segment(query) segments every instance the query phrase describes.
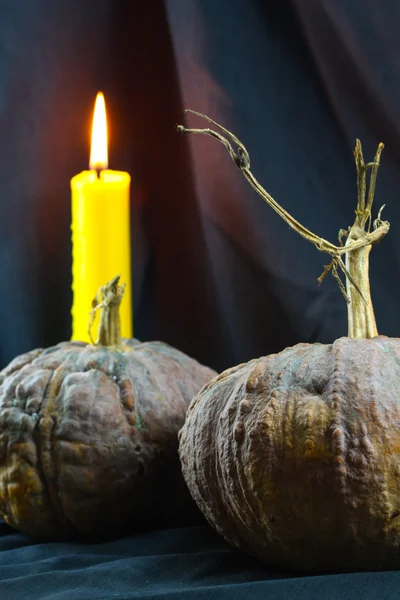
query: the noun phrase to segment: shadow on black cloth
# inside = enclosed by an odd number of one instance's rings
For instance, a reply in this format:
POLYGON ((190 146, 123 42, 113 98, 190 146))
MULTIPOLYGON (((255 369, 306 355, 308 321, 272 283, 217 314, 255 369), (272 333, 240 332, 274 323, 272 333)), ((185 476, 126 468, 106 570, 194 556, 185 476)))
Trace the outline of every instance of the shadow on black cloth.
POLYGON ((400 572, 339 574, 311 576, 269 568, 253 558, 233 550, 208 526, 156 531, 105 543, 84 545, 68 543, 35 544, 0 522, 0 582, 1 598, 8 600, 118 600, 151 599, 263 600, 339 600, 398 600, 400 572))

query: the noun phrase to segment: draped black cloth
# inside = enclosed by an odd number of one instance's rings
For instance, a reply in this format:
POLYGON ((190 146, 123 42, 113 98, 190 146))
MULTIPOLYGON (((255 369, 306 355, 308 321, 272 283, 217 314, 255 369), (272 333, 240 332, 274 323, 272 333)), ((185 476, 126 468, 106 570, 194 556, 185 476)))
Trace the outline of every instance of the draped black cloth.
POLYGON ((71 300, 70 177, 88 166, 89 127, 95 93, 103 88, 108 103, 111 167, 132 173, 132 254, 134 293, 135 333, 139 339, 163 339, 218 370, 300 341, 330 341, 346 333, 346 305, 332 276, 319 287, 316 281, 329 259, 291 230, 248 185, 217 140, 176 133, 176 122, 202 126, 200 119, 183 115, 186 107, 206 113, 236 133, 250 151, 253 172, 268 191, 304 225, 335 243, 338 231, 353 222, 356 197, 352 151, 356 136, 362 138, 366 159, 372 159, 379 140, 386 142, 377 188, 376 211, 385 203, 384 217, 393 224, 389 235, 372 253, 371 284, 379 331, 388 335, 399 334, 400 314, 397 308, 399 259, 398 228, 400 93, 398 57, 400 4, 388 0, 381 6, 370 0, 303 0, 276 2, 261 0, 181 0, 137 2, 131 0, 63 1, 0 1, 0 263, 2 282, 0 301, 0 363, 2 367, 18 353, 69 338, 71 330, 71 300))
MULTIPOLYGON (((366 160, 372 160, 378 141, 385 143, 376 196, 375 213, 385 203, 383 216, 392 223, 388 236, 373 250, 371 262, 372 293, 379 332, 396 337, 400 332, 399 289, 400 85, 399 38, 400 6, 397 0, 280 0, 154 0, 145 3, 134 0, 0 0, 0 368, 17 354, 69 338, 71 331, 71 221, 69 178, 87 167, 90 120, 95 93, 101 88, 106 95, 110 128, 110 167, 132 173, 132 271, 136 338, 163 340, 218 370, 299 342, 329 342, 347 332, 345 303, 331 275, 319 287, 316 280, 329 260, 287 226, 248 185, 220 143, 208 137, 177 134, 175 123, 203 127, 203 121, 183 113, 185 107, 206 113, 235 133, 250 151, 253 173, 270 193, 299 221, 319 235, 335 243, 338 231, 353 223, 356 200, 355 171, 352 153, 356 136, 362 139, 366 160)), ((184 530, 142 537, 157 565, 149 597, 189 597, 187 586, 180 592, 179 557, 188 545, 190 597, 222 598, 290 597, 301 589, 304 597, 340 597, 393 598, 397 573, 298 579, 265 574, 251 559, 238 558, 208 530, 194 537, 184 530), (210 588, 195 577, 200 554, 203 558, 201 578, 211 577, 210 588), (233 576, 225 577, 226 557, 236 562, 233 576), (204 557, 216 547, 216 561, 204 557), (168 571, 176 567, 176 579, 168 571)), ((136 549, 141 542, 134 538, 111 547, 108 566, 101 560, 103 550, 79 550, 74 546, 57 546, 50 565, 48 545, 35 547, 4 529, 0 557, 1 577, 11 585, 9 598, 73 598, 61 589, 75 580, 79 597, 111 599, 113 593, 85 592, 85 582, 95 581, 97 570, 116 584, 126 566, 133 592, 116 586, 117 598, 141 597, 147 561, 136 549), (54 594, 38 584, 36 596, 28 594, 34 573, 63 571, 54 594)))
POLYGON ((210 528, 202 527, 157 531, 102 544, 86 545, 53 543, 41 545, 29 543, 25 538, 0 526, 0 587, 2 598, 13 600, 150 600, 270 600, 336 600, 341 597, 347 600, 398 600, 398 590, 400 579, 398 572, 370 573, 356 573, 310 576, 271 568, 244 554, 234 551, 210 528))

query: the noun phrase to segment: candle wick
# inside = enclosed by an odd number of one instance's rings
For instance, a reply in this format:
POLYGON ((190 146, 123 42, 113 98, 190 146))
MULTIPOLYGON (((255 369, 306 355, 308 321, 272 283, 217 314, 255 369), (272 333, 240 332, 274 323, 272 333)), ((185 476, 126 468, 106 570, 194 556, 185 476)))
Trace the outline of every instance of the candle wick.
POLYGON ((99 179, 100 179, 100 174, 103 169, 100 167, 98 167, 94 166, 96 167, 91 167, 91 170, 96 173, 96 178, 99 179))

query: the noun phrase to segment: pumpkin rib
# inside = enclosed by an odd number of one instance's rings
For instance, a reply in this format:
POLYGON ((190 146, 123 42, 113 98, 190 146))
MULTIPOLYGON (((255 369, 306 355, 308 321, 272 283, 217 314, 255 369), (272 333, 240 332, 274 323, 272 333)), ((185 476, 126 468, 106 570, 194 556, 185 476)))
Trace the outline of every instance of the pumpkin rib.
POLYGON ((5 378, 10 376, 16 372, 21 370, 26 366, 33 363, 36 359, 43 351, 43 349, 40 348, 29 351, 24 355, 19 356, 14 359, 9 363, 7 367, 0 372, 0 385, 2 384, 5 378))
MULTIPOLYGON (((381 415, 377 409, 377 404, 376 387, 374 383, 379 375, 378 374, 376 366, 379 362, 380 348, 374 343, 370 352, 370 367, 368 375, 369 383, 370 399, 368 408, 371 414, 371 418, 368 418, 369 421, 376 425, 377 428, 383 432, 387 430, 386 424, 384 422, 381 415)), ((375 461, 375 473, 380 478, 379 487, 382 504, 380 508, 386 516, 388 520, 392 512, 392 508, 390 502, 387 478, 387 474, 383 472, 383 465, 375 461)))
MULTIPOLYGON (((31 436, 36 452, 36 470, 41 486, 42 493, 47 501, 47 509, 53 509, 56 513, 48 488, 48 483, 43 468, 41 450, 40 423, 41 415, 44 399, 43 395, 37 414, 34 427, 31 432, 31 436)), ((14 509, 14 503, 9 493, 9 486, 12 482, 6 477, 7 483, 5 487, 7 491, 7 499, 5 503, 8 513, 4 515, 8 523, 15 526, 19 521, 14 509), (13 522, 10 521, 10 515, 13 522)), ((14 392, 14 396, 16 396, 18 386, 18 395, 21 396, 21 390, 25 390, 25 394, 27 394, 23 378, 15 388, 14 392)), ((25 362, 21 369, 21 376, 27 366, 32 364, 40 355, 39 353, 33 356, 33 360, 25 362)), ((12 454, 9 444, 7 444, 6 455, 6 463, 10 463, 12 454)), ((47 389, 54 374, 54 370, 46 369, 52 372, 47 382, 45 390, 47 389)), ((26 412, 26 397, 25 399, 25 411, 21 408, 21 412, 29 418, 29 416, 26 412)), ((11 373, 15 373, 14 369, 11 373)))
MULTIPOLYGON (((260 363, 256 361, 247 371, 243 369, 239 376, 244 381, 243 390, 243 399, 241 393, 236 403, 236 416, 239 413, 240 407, 250 402, 252 406, 251 411, 246 410, 245 414, 241 414, 241 420, 237 422, 234 431, 234 438, 232 442, 237 448, 235 459, 237 463, 236 466, 237 476, 240 483, 240 500, 236 503, 235 512, 236 518, 242 512, 241 507, 241 499, 245 502, 251 514, 245 514, 247 519, 241 518, 244 528, 247 529, 254 527, 257 522, 255 508, 254 504, 257 503, 257 490, 251 485, 246 485, 246 472, 241 468, 243 456, 251 447, 252 439, 249 435, 257 410, 258 405, 262 403, 268 402, 269 398, 265 399, 262 394, 254 403, 254 392, 257 384, 260 380, 260 363), (239 424, 239 433, 243 428, 243 433, 238 435, 237 428, 239 424)), ((250 472, 248 475, 251 481, 250 472)))
POLYGON ((112 383, 118 387, 119 393, 119 399, 122 411, 126 420, 127 424, 130 428, 134 429, 136 421, 136 400, 133 393, 132 386, 128 384, 129 380, 128 362, 123 353, 113 352, 113 375, 104 371, 101 369, 97 369, 106 375, 112 383), (129 397, 131 401, 127 401, 129 397))
MULTIPOLYGON (((237 415, 235 404, 235 392, 238 385, 237 380, 233 380, 230 387, 225 408, 220 413, 215 420, 215 427, 221 426, 223 429, 226 422, 230 423, 232 427, 227 436, 215 436, 215 444, 214 448, 215 456, 214 460, 215 468, 215 480, 218 484, 221 491, 221 501, 224 511, 233 518, 237 517, 232 495, 233 489, 238 486, 238 482, 235 471, 235 465, 230 462, 226 464, 226 470, 223 467, 229 442, 237 415)), ((242 522, 239 516, 239 521, 236 519, 237 526, 242 522)))
MULTIPOLYGON (((127 366, 127 361, 122 353, 112 350, 108 350, 108 355, 110 370, 106 370, 106 365, 96 362, 97 357, 93 357, 93 362, 79 369, 74 370, 73 374, 86 373, 90 372, 106 378, 118 389, 118 400, 121 407, 121 413, 124 417, 131 436, 134 429, 134 422, 129 417, 133 413, 128 411, 125 402, 121 399, 125 392, 115 369, 118 365, 127 366)), ((85 530, 83 530, 76 524, 75 519, 71 519, 68 514, 69 512, 63 502, 63 497, 59 480, 59 475, 61 466, 58 461, 53 460, 54 468, 55 493, 60 500, 60 507, 66 523, 68 524, 67 530, 74 530, 81 534, 85 534, 85 530)), ((56 438, 52 434, 52 449, 51 456, 56 456, 55 447, 60 447, 60 443, 64 442, 71 443, 71 440, 62 437, 58 434, 56 438)), ((89 441, 85 442, 79 441, 79 448, 86 447, 89 451, 89 455, 92 449, 93 442, 89 441)), ((108 448, 110 444, 99 442, 97 438, 95 444, 97 449, 102 448, 108 448)), ((58 396, 62 387, 61 383, 57 394, 54 398, 54 403, 57 404, 58 396)), ((91 424, 92 416, 91 412, 89 422, 89 431, 93 429, 91 424)), ((97 394, 95 390, 93 394, 95 404, 97 394)), ((62 383, 66 380, 70 373, 63 378, 62 383)), ((51 432, 56 430, 55 422, 51 432)), ((70 355, 68 355, 65 362, 67 362, 70 355)), ((133 411, 136 405, 133 402, 133 411)))
POLYGON ((64 380, 61 376, 62 368, 73 353, 72 349, 65 358, 65 362, 60 364, 53 372, 44 393, 41 408, 41 417, 38 421, 39 425, 39 434, 37 442, 39 449, 40 463, 42 471, 46 484, 45 488, 56 517, 60 520, 61 527, 66 531, 70 528, 70 524, 62 506, 61 497, 56 474, 58 470, 53 459, 54 455, 54 431, 56 426, 55 417, 52 405, 49 412, 51 416, 47 416, 46 411, 47 411, 49 399, 54 402, 64 380), (51 399, 51 392, 57 374, 62 383, 57 380, 57 391, 51 399), (44 462, 44 450, 45 444, 48 445, 48 452, 45 453, 48 458, 48 470, 44 462), (51 420, 51 425, 50 434, 46 433, 45 423, 50 425, 51 420))
POLYGON ((330 392, 328 401, 331 407, 331 424, 328 430, 330 433, 330 442, 335 463, 335 468, 337 479, 337 491, 346 498, 346 475, 347 473, 345 461, 346 449, 346 438, 349 434, 344 428, 344 420, 342 412, 343 398, 343 388, 340 374, 344 366, 341 362, 341 345, 334 342, 330 348, 330 357, 333 362, 332 369, 333 374, 332 381, 332 387, 330 392))

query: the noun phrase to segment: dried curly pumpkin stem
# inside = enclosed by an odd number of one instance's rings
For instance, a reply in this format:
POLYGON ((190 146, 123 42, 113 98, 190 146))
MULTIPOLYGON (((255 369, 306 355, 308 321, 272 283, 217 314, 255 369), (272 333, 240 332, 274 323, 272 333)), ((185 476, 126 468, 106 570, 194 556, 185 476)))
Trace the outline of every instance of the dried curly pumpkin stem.
POLYGON ((88 331, 91 342, 95 345, 112 346, 121 344, 121 334, 119 309, 125 290, 125 284, 118 285, 121 276, 118 275, 109 282, 100 288, 92 302, 92 309, 90 313, 90 319, 88 331), (91 331, 97 310, 101 310, 100 317, 100 323, 98 331, 98 339, 94 343, 91 333, 91 331))
POLYGON ((364 164, 360 140, 356 142, 355 155, 357 174, 358 199, 355 223, 346 231, 340 230, 339 236, 347 235, 346 245, 337 246, 310 231, 289 214, 259 183, 250 170, 250 157, 246 148, 235 135, 212 119, 201 113, 188 109, 184 112, 189 112, 205 119, 226 134, 227 138, 211 128, 195 129, 177 125, 177 130, 186 133, 204 134, 215 138, 224 145, 233 161, 253 188, 271 208, 275 210, 287 224, 304 238, 315 245, 317 249, 330 255, 332 259, 318 279, 320 283, 330 271, 337 280, 340 288, 348 304, 348 336, 354 338, 369 338, 377 335, 376 323, 371 299, 369 281, 369 254, 372 245, 381 240, 389 230, 390 224, 380 219, 380 212, 373 224, 373 231, 370 230, 372 206, 377 176, 383 144, 379 144, 373 163, 364 164), (365 200, 367 187, 366 180, 366 171, 371 168, 371 175, 367 200, 365 200), (346 291, 338 275, 338 267, 344 273, 346 280, 346 291), (345 255, 345 264, 341 258, 345 255), (232 146, 232 142, 236 145, 236 149, 232 146))
MULTIPOLYGON (((354 280, 363 297, 368 301, 363 303, 360 295, 356 293, 353 286, 346 279, 346 287, 350 302, 348 313, 348 336, 354 338, 371 338, 378 335, 377 327, 371 299, 369 279, 369 254, 373 245, 369 244, 346 254, 346 267, 354 280)), ((370 231, 371 223, 371 214, 381 153, 384 147, 382 143, 379 144, 373 162, 365 164, 360 140, 357 139, 354 153, 357 172, 357 180, 358 198, 355 221, 353 225, 349 230, 345 247, 357 241, 366 239, 370 231), (367 200, 365 197, 367 188, 366 176, 367 169, 371 169, 367 200)), ((380 218, 383 206, 378 213, 378 218, 373 222, 374 231, 378 230, 382 223, 380 218)))

